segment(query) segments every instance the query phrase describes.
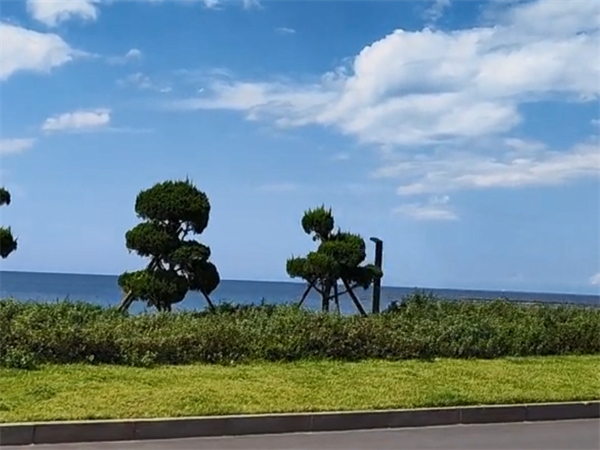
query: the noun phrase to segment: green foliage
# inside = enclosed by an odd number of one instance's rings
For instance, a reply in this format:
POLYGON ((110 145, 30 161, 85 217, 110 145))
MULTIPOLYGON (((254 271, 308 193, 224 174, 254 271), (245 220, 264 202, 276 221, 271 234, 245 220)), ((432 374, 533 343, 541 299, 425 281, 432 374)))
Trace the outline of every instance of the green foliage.
POLYGON ((220 277, 216 267, 212 262, 194 261, 189 265, 188 274, 189 290, 198 291, 203 293, 209 295, 217 288, 220 282, 220 277))
POLYGON ((291 257, 286 263, 286 270, 290 277, 303 279, 321 294, 323 310, 328 310, 330 299, 338 301, 337 294, 331 295, 332 290, 341 280, 352 289, 359 287, 366 289, 378 278, 383 276, 382 270, 373 265, 362 265, 366 257, 366 247, 364 239, 359 235, 339 230, 334 231, 335 224, 331 209, 322 206, 305 212, 301 222, 303 230, 308 234, 312 234, 314 240, 320 242, 317 251, 310 252, 306 257, 291 257))
MULTIPOLYGON (((17 241, 14 237, 10 228, 11 227, 0 227, 0 257, 4 259, 6 258, 17 249, 17 241)), ((0 206, 10 205, 11 201, 11 196, 9 191, 2 187, 0 187, 0 206)))
POLYGON ((129 300, 141 300, 161 311, 170 311, 173 304, 181 302, 189 290, 200 291, 207 297, 218 286, 220 279, 216 266, 209 261, 211 253, 209 247, 187 237, 191 234, 198 234, 205 230, 208 224, 210 209, 210 205, 206 194, 198 190, 190 181, 166 181, 141 192, 136 198, 135 211, 144 222, 137 225, 126 233, 126 247, 141 256, 152 258, 145 270, 122 274, 118 281, 120 287, 129 295, 129 300))
POLYGON ((83 303, 62 302, 46 304, 0 300, 0 365, 28 368, 47 363, 115 364, 139 366, 170 364, 211 363, 229 364, 233 362, 321 360, 330 359, 348 361, 371 359, 489 358, 578 354, 600 354, 600 309, 547 305, 522 305, 500 300, 488 302, 444 301, 422 294, 415 294, 387 313, 365 317, 328 315, 289 306, 260 305, 252 306, 220 305, 213 311, 131 315, 83 303))
POLYGON ((155 306, 158 310, 165 311, 170 310, 172 304, 182 301, 187 293, 188 289, 188 281, 184 276, 180 275, 174 270, 165 270, 160 268, 150 271, 144 270, 133 272, 126 272, 119 277, 118 284, 125 290, 133 293, 135 300, 145 300, 151 305, 155 306))
POLYGON ((9 191, 2 187, 0 187, 0 206, 6 205, 10 205, 11 201, 11 196, 9 191))
POLYGON ((140 192, 135 202, 135 211, 141 219, 159 222, 177 230, 181 224, 189 226, 194 233, 201 234, 208 225, 210 209, 210 204, 207 195, 199 190, 187 179, 186 181, 168 181, 158 184, 147 190, 140 192))
POLYGON ((137 225, 126 233, 126 246, 130 251, 134 251, 139 255, 143 257, 156 256, 163 258, 168 256, 178 249, 181 244, 177 234, 169 231, 167 227, 161 223, 153 222, 145 222, 137 225))
POLYGON ((334 228, 334 220, 331 209, 326 209, 324 205, 323 206, 313 209, 305 211, 304 215, 301 222, 303 230, 308 234, 313 234, 313 239, 316 240, 324 241, 328 239, 334 228))

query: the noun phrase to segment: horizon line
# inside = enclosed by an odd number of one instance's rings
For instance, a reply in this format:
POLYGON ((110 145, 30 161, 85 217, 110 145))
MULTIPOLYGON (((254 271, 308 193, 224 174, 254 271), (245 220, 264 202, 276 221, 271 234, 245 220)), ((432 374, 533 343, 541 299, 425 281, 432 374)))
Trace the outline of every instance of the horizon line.
MULTIPOLYGON (((594 293, 555 292, 530 290, 524 290, 520 291, 516 290, 498 289, 468 288, 429 287, 415 286, 382 285, 383 288, 420 290, 427 291, 453 291, 476 292, 484 292, 510 294, 530 294, 553 295, 563 295, 589 297, 600 297, 600 292, 594 293)), ((64 272, 29 271, 17 270, 0 270, 0 274, 5 273, 39 274, 48 275, 67 275, 90 276, 117 277, 120 276, 116 274, 98 273, 64 272)), ((290 280, 241 279, 230 278, 232 279, 221 279, 221 281, 246 282, 249 283, 276 283, 299 284, 305 284, 302 282, 290 280)))

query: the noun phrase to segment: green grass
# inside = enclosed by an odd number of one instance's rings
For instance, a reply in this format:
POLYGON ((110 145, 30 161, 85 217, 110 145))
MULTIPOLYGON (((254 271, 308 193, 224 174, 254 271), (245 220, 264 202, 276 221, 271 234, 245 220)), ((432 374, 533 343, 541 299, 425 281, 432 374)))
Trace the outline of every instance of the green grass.
POLYGON ((501 404, 585 400, 600 399, 600 356, 562 356, 476 360, 435 359, 430 361, 366 361, 354 363, 329 361, 286 363, 262 363, 230 366, 208 365, 163 366, 152 368, 100 365, 49 365, 37 370, 0 369, 0 421, 6 422, 157 417, 252 413, 405 408, 482 404, 501 404))

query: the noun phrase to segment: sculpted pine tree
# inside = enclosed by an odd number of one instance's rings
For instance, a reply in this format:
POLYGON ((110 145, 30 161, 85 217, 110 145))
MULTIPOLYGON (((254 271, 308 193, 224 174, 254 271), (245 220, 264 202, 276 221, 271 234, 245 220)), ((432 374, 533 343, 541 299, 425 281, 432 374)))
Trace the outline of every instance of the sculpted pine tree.
POLYGON ((139 193, 135 203, 135 212, 144 221, 125 233, 126 247, 140 256, 150 258, 150 262, 144 270, 123 273, 118 280, 119 286, 126 293, 119 308, 126 311, 134 300, 141 300, 161 311, 171 311, 172 305, 182 301, 189 290, 200 292, 206 299, 210 308, 214 308, 209 296, 218 286, 220 279, 216 266, 209 261, 211 253, 208 247, 190 237, 195 234, 201 234, 209 224, 210 204, 207 195, 199 190, 187 179, 186 181, 165 181, 139 193))
POLYGON ((322 206, 318 208, 306 211, 302 219, 302 227, 306 234, 312 235, 314 241, 319 242, 318 250, 309 253, 306 257, 293 257, 287 260, 286 268, 288 275, 293 278, 301 278, 309 284, 301 299, 301 305, 312 288, 320 294, 323 312, 329 311, 329 304, 333 299, 339 313, 339 297, 344 294, 348 294, 361 314, 366 315, 365 310, 354 291, 358 287, 368 289, 375 279, 382 277, 382 271, 376 266, 372 264, 363 264, 366 257, 366 248, 365 241, 358 235, 338 230, 334 231, 335 224, 331 210, 322 206), (346 290, 339 293, 338 284, 340 280, 346 290))
MULTIPOLYGON (((2 259, 6 258, 17 249, 17 241, 14 237, 11 231, 10 227, 0 227, 0 255, 2 259)), ((11 201, 11 196, 9 191, 2 187, 0 187, 0 206, 6 206, 10 205, 11 201)))

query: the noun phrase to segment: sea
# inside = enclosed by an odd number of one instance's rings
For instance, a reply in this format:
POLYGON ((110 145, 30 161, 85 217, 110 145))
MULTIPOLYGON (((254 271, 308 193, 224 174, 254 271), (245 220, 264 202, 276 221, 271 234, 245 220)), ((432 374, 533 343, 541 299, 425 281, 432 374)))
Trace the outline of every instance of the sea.
MULTIPOLYGON (((73 301, 84 301, 107 307, 118 305, 123 295, 117 283, 117 276, 105 275, 41 273, 0 271, 0 297, 16 299, 22 301, 53 302, 67 299, 73 301)), ((415 290, 420 290, 450 299, 466 299, 489 300, 501 298, 523 302, 563 303, 600 306, 600 295, 584 295, 544 293, 419 288, 383 286, 381 294, 381 309, 386 308, 392 302, 397 302, 415 290)), ((227 302, 239 304, 257 304, 263 301, 270 303, 285 303, 296 302, 302 295, 307 285, 291 282, 222 280, 216 291, 212 293, 211 298, 214 302, 227 302)), ((203 297, 196 293, 189 293, 185 299, 174 307, 177 310, 201 310, 207 306, 203 297)), ((366 309, 371 310, 372 290, 357 289, 356 293, 366 309)), ((349 296, 345 295, 340 300, 340 306, 343 313, 349 314, 356 311, 349 296)), ((319 295, 312 292, 304 302, 304 307, 316 309, 320 307, 319 295)), ((129 311, 136 313, 147 311, 146 305, 136 301, 129 311)))

